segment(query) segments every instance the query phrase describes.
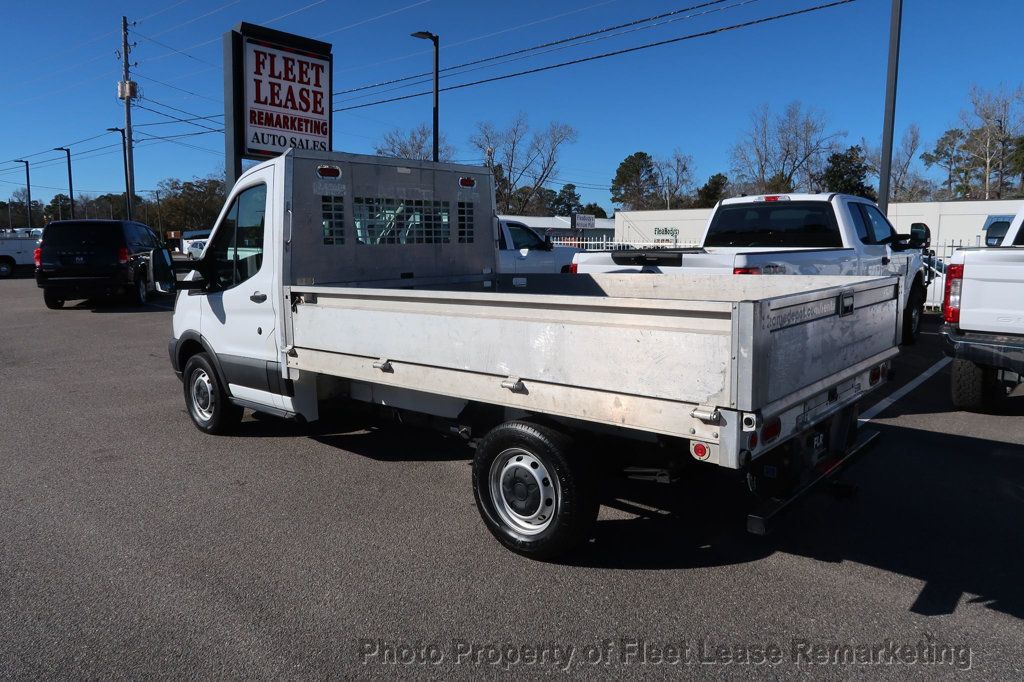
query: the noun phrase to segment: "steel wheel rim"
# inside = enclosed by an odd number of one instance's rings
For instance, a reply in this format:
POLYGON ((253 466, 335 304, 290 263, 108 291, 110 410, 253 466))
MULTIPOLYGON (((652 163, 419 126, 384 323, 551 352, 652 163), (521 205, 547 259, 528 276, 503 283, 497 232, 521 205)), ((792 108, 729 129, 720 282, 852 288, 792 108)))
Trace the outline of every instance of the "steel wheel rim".
POLYGON ((489 473, 489 491, 496 512, 502 522, 517 532, 526 535, 536 535, 547 529, 560 509, 560 490, 557 478, 551 474, 543 460, 522 448, 510 448, 501 452, 492 463, 489 473))
POLYGON ((209 376, 203 369, 198 369, 193 372, 190 384, 191 404, 196 415, 202 421, 209 421, 213 418, 214 402, 214 388, 209 376))

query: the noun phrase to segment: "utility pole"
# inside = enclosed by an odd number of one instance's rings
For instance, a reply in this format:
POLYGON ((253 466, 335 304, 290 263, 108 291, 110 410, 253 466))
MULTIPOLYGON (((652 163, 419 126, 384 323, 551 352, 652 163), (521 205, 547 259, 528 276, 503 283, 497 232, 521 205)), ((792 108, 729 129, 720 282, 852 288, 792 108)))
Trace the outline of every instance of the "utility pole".
POLYGON ((902 15, 902 0, 892 0, 886 93, 879 184, 879 196, 878 205, 884 215, 888 213, 895 113, 902 15))
POLYGON ((125 143, 125 154, 127 202, 127 219, 132 220, 132 207, 134 195, 134 172, 131 103, 132 99, 137 96, 137 84, 130 79, 130 51, 131 47, 128 42, 128 24, 126 16, 122 16, 121 28, 122 34, 122 44, 121 55, 123 63, 123 79, 118 84, 118 97, 124 100, 125 112, 125 123, 124 127, 125 143))
POLYGON ((25 164, 26 185, 27 197, 26 201, 27 221, 27 226, 30 230, 32 227, 32 208, 31 189, 29 165, 29 161, 17 159, 13 162, 25 164))
POLYGON ((75 219, 75 210, 73 188, 72 170, 71 161, 71 154, 70 149, 63 147, 53 148, 54 151, 63 151, 66 155, 70 206, 71 219, 75 219))

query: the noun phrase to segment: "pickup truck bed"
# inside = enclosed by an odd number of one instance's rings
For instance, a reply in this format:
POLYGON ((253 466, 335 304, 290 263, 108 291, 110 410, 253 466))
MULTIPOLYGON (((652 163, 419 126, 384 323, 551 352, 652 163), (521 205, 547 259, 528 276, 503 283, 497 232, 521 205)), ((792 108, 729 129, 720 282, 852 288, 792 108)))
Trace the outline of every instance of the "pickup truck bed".
MULTIPOLYGON (((713 443, 740 434, 735 423, 709 427, 693 413, 701 408, 776 415, 894 356, 899 330, 898 281, 894 278, 798 278, 714 276, 658 279, 608 275, 591 277, 561 278, 563 291, 572 281, 576 295, 517 293, 291 286, 286 294, 291 303, 286 329, 290 368, 487 403, 673 436, 693 437, 696 431, 713 443)), ((734 468, 736 447, 729 443, 730 458, 718 463, 734 468)))

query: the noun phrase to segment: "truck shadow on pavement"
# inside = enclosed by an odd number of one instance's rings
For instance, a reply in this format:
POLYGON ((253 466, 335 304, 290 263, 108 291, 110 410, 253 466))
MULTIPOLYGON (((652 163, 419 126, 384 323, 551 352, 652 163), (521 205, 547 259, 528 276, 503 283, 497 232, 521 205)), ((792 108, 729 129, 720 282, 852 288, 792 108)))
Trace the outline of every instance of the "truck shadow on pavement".
POLYGON ((882 441, 847 472, 844 479, 860 487, 857 496, 840 500, 824 491, 814 493, 782 520, 774 535, 762 539, 746 533, 740 509, 744 495, 739 486, 732 492, 704 484, 672 486, 647 483, 647 494, 620 497, 616 504, 630 504, 643 513, 632 519, 599 520, 593 543, 565 563, 615 569, 652 569, 683 568, 751 562, 779 551, 827 563, 853 562, 921 580, 925 585, 907 609, 922 616, 951 614, 963 603, 977 603, 1024 620, 1024 445, 888 426, 872 426, 882 431, 882 441))

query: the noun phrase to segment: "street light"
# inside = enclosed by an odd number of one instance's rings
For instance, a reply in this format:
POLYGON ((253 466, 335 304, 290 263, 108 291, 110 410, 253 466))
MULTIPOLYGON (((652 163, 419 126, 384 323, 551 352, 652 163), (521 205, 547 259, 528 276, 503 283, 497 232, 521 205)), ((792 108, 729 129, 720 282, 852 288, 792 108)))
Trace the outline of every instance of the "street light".
POLYGON ((73 192, 72 170, 71 161, 71 153, 69 148, 63 147, 59 147, 52 149, 55 151, 61 151, 65 152, 67 160, 67 166, 69 190, 69 195, 71 214, 71 218, 75 219, 75 208, 73 192))
POLYGON ((128 220, 132 220, 132 201, 130 188, 127 143, 127 139, 124 128, 116 127, 108 127, 107 131, 120 133, 122 139, 124 170, 126 193, 126 216, 128 220))
POLYGON ((14 162, 25 164, 27 200, 26 204, 27 214, 27 226, 30 230, 32 227, 32 219, 31 208, 32 204, 31 195, 30 174, 29 167, 29 161, 17 159, 14 162))
POLYGON ((420 31, 410 34, 413 37, 432 41, 434 48, 433 94, 433 161, 438 163, 439 159, 439 87, 438 79, 439 77, 439 36, 427 31, 420 31))

